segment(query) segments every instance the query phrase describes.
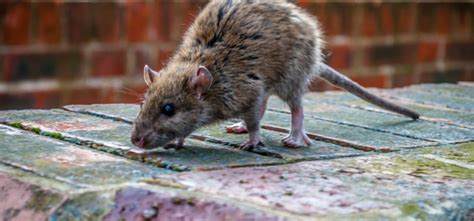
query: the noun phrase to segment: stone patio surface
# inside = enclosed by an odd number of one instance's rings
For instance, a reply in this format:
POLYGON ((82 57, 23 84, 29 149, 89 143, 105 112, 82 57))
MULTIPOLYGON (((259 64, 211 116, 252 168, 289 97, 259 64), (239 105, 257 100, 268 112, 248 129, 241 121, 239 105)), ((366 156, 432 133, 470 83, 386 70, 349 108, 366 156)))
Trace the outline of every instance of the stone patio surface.
POLYGON ((247 138, 246 134, 226 134, 224 128, 230 121, 200 129, 187 138, 183 149, 145 151, 134 148, 129 139, 133 121, 139 110, 135 104, 70 105, 61 109, 5 111, 0 113, 0 220, 417 220, 474 220, 474 84, 465 82, 458 84, 427 84, 389 90, 372 90, 378 94, 421 113, 421 119, 416 121, 382 110, 344 92, 310 93, 304 97, 306 131, 314 141, 312 146, 293 149, 283 147, 280 140, 290 128, 289 108, 277 98, 271 98, 262 125, 266 146, 249 152, 240 151, 236 148, 247 138))

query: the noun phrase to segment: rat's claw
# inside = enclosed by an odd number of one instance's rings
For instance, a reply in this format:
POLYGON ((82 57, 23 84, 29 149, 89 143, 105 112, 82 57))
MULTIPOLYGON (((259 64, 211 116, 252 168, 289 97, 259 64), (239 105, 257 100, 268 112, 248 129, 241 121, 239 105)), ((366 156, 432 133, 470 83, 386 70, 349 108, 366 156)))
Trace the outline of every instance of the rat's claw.
POLYGON ((241 122, 233 124, 229 126, 226 126, 225 128, 227 133, 233 133, 238 134, 247 133, 247 129, 245 124, 244 122, 241 122))
POLYGON ((178 150, 182 148, 184 143, 184 138, 177 138, 168 143, 162 148, 166 149, 173 149, 178 150))
POLYGON ((253 141, 249 140, 240 145, 239 149, 244 151, 253 150, 254 148, 261 147, 265 146, 263 142, 260 140, 255 141, 257 142, 251 142, 253 141))
POLYGON ((292 148, 295 148, 304 146, 305 144, 309 146, 310 146, 312 142, 311 141, 309 137, 303 132, 299 133, 292 133, 282 139, 284 146, 292 148))

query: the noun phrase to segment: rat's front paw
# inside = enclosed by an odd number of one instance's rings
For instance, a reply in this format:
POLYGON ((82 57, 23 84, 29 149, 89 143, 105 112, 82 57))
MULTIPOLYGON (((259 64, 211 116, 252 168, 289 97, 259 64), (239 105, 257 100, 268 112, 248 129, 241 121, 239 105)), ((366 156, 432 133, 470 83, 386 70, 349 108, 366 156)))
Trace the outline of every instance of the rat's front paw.
POLYGON ((253 141, 249 140, 240 145, 239 149, 246 151, 251 150, 253 149, 261 146, 261 147, 265 146, 262 140, 260 139, 253 141))
POLYGON ((227 133, 233 133, 238 134, 247 133, 247 128, 244 122, 240 122, 238 123, 233 124, 229 126, 226 126, 225 128, 227 133))
POLYGON ((184 143, 184 138, 177 138, 168 143, 162 148, 166 149, 174 149, 178 150, 182 148, 184 143))

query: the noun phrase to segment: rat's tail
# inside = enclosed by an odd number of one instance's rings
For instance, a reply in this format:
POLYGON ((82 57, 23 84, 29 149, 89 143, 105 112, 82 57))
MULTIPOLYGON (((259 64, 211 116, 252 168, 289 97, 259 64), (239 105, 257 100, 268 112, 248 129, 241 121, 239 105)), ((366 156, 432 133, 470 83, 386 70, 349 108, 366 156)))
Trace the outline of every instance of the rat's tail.
POLYGON ((342 74, 338 72, 329 66, 323 63, 320 63, 318 71, 318 77, 319 77, 338 87, 339 87, 351 93, 368 102, 387 110, 407 116, 415 120, 421 116, 418 113, 397 105, 389 101, 383 99, 371 93, 358 84, 342 74))

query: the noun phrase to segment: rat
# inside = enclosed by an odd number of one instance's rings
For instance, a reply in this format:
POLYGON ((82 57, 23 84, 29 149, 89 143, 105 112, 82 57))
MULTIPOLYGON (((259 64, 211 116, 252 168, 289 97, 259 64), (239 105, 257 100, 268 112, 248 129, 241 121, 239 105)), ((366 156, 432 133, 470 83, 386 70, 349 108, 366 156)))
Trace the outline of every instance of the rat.
POLYGON ((240 118, 245 123, 227 128, 228 132, 248 132, 249 138, 239 147, 244 151, 264 145, 260 133, 260 123, 266 108, 267 99, 271 95, 275 95, 288 104, 291 111, 291 131, 282 141, 285 146, 290 147, 310 145, 311 141, 305 133, 302 97, 312 79, 319 77, 371 103, 387 110, 407 116, 415 120, 419 118, 419 114, 383 99, 369 92, 361 86, 324 63, 322 50, 324 46, 323 34, 317 19, 294 4, 283 0, 212 0, 201 11, 185 34, 182 43, 163 69, 156 71, 147 66, 144 67, 144 80, 148 87, 140 107, 140 111, 134 123, 131 139, 132 143, 139 148, 150 149, 160 146, 169 147, 181 147, 185 138, 198 128, 230 119, 240 118))

